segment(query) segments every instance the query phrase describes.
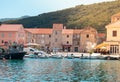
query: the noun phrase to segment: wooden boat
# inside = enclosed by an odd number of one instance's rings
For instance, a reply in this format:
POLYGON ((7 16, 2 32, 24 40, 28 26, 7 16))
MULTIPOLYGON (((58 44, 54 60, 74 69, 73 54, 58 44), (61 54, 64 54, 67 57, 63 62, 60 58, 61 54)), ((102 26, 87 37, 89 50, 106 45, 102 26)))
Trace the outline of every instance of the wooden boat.
POLYGON ((26 52, 23 51, 23 46, 17 44, 15 45, 8 46, 8 49, 3 49, 5 48, 0 47, 0 59, 23 59, 24 55, 25 57, 26 52))
POLYGON ((17 52, 13 53, 15 52, 12 52, 8 53, 1 53, 0 55, 0 59, 4 59, 2 58, 9 59, 18 59, 22 60, 23 59, 25 54, 27 53, 25 52, 17 52))

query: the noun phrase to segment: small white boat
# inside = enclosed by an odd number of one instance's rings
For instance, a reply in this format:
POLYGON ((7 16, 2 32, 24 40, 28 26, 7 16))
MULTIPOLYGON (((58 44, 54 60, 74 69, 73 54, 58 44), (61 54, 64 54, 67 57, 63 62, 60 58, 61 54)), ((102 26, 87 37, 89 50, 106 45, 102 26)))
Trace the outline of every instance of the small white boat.
POLYGON ((75 58, 73 54, 68 54, 66 57, 66 58, 71 59, 75 58))

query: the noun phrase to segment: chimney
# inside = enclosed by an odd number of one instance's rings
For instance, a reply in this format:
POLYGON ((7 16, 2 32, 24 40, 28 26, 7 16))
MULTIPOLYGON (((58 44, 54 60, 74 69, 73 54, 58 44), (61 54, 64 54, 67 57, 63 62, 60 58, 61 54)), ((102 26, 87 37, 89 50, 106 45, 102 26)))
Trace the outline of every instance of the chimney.
POLYGON ((64 29, 66 29, 66 26, 64 26, 64 29))

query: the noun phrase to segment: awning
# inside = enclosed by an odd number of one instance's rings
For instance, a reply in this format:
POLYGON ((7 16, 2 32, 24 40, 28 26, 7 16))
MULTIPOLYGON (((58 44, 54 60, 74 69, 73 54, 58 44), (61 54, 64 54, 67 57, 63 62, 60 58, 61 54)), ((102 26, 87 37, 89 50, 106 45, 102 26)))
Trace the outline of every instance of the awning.
POLYGON ((102 43, 98 45, 95 47, 95 49, 100 48, 107 48, 105 47, 109 45, 105 43, 102 43))
POLYGON ((39 46, 41 44, 33 43, 28 43, 24 45, 28 46, 39 46))
POLYGON ((71 47, 73 45, 61 45, 66 48, 68 47, 71 47))

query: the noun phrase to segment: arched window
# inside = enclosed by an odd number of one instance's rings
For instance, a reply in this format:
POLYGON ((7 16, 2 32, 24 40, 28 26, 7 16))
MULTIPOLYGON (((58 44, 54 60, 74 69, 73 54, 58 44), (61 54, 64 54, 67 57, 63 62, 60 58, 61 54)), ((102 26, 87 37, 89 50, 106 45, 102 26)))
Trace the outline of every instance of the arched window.
POLYGON ((89 34, 88 35, 87 33, 86 38, 89 38, 89 34))

